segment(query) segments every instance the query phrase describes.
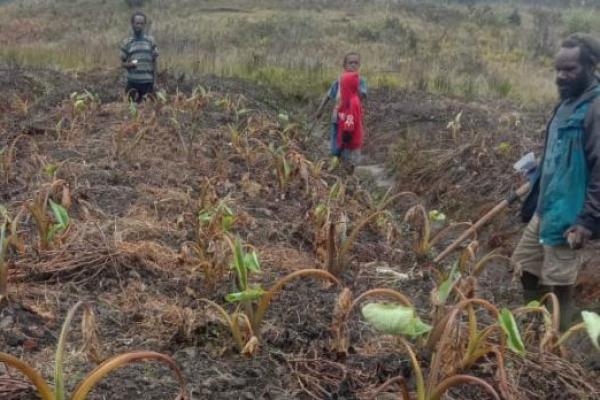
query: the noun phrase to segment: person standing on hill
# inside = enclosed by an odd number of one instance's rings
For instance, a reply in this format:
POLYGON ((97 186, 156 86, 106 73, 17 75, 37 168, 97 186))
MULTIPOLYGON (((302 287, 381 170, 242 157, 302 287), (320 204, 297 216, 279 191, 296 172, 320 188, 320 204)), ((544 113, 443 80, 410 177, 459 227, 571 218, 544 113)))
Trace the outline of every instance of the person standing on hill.
POLYGON ((511 259, 521 268, 525 301, 539 300, 544 293, 554 292, 559 299, 561 315, 560 327, 563 331, 569 327, 575 317, 574 288, 579 270, 582 264, 582 248, 587 240, 600 238, 600 88, 599 79, 595 72, 600 60, 600 41, 588 35, 574 34, 563 41, 555 59, 556 79, 560 100, 547 127, 544 152, 533 188, 525 201, 522 212, 523 220, 529 223, 511 259))
MULTIPOLYGON (((330 88, 323 98, 316 112, 316 119, 320 118, 327 103, 332 100, 336 103, 332 113, 331 126, 331 132, 330 136, 331 142, 331 155, 335 157, 344 157, 341 150, 338 145, 338 108, 340 104, 340 97, 341 93, 340 88, 340 79, 336 79, 332 84, 330 88)), ((343 62, 343 66, 344 72, 353 72, 358 73, 360 68, 360 54, 352 52, 345 55, 343 62)), ((361 100, 367 98, 367 88, 366 81, 361 78, 359 82, 359 92, 361 100)))
POLYGON ((153 37, 145 33, 147 18, 145 14, 141 12, 134 12, 131 17, 132 34, 127 38, 122 41, 120 49, 121 66, 126 69, 127 73, 126 93, 131 101, 141 102, 146 95, 153 95, 157 72, 157 59, 159 55, 157 47, 153 37))

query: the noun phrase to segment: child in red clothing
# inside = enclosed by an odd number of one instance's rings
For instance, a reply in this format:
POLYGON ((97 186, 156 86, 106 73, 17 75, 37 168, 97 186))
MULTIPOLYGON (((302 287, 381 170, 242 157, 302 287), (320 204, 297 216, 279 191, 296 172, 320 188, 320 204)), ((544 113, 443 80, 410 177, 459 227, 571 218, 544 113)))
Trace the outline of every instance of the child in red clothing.
POLYGON ((360 153, 363 143, 363 132, 362 109, 360 94, 359 90, 360 84, 360 77, 358 73, 354 72, 344 72, 340 79, 340 90, 341 94, 338 109, 338 127, 337 144, 341 152, 342 159, 350 163, 351 167, 359 161, 360 157, 360 153))

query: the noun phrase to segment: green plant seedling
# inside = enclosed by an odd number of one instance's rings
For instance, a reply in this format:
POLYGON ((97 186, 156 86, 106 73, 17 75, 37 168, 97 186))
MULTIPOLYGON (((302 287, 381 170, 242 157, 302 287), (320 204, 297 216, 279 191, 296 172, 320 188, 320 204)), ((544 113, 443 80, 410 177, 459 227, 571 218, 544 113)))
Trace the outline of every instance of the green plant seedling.
POLYGON ((49 199, 50 206, 56 223, 51 226, 47 234, 47 238, 48 242, 52 242, 56 234, 60 234, 65 232, 69 228, 70 224, 70 219, 67 210, 62 206, 49 199))
MULTIPOLYGON (((337 277, 343 271, 348 263, 348 256, 361 231, 370 223, 385 213, 387 208, 395 201, 402 197, 417 197, 413 192, 401 192, 391 196, 389 191, 373 212, 358 220, 356 224, 347 236, 342 238, 336 238, 335 231, 335 224, 329 224, 328 253, 328 259, 326 265, 328 271, 337 277), (341 243, 338 247, 336 244, 337 242, 341 243)), ((330 192, 330 198, 333 196, 330 192)))
MULTIPOLYGON (((398 339, 409 355, 416 382, 416 400, 440 400, 444 394, 451 388, 457 386, 465 384, 472 385, 477 385, 481 387, 496 400, 500 400, 500 397, 494 388, 482 379, 468 375, 457 374, 447 377, 439 382, 435 378, 435 371, 431 370, 426 380, 421 366, 411 345, 404 338, 400 337, 398 339)), ((402 391, 402 399, 407 400, 411 400, 406 382, 403 377, 394 377, 393 381, 401 383, 402 391)), ((368 398, 370 400, 375 400, 379 394, 389 386, 391 380, 382 385, 372 393, 368 398)))
POLYGON ((503 308, 500 313, 499 318, 499 324, 506 335, 507 341, 507 345, 510 350, 520 355, 523 355, 525 351, 525 346, 522 340, 519 330, 518 326, 514 317, 510 310, 503 308))
POLYGON ((215 206, 210 206, 199 211, 198 216, 198 220, 200 224, 200 229, 210 232, 221 231, 220 233, 228 233, 233 226, 236 220, 236 216, 233 210, 229 206, 230 198, 221 199, 215 206))
MULTIPOLYGON (((54 390, 47 384, 38 371, 26 363, 11 355, 0 352, 0 361, 11 367, 16 368, 32 382, 43 400, 66 400, 65 382, 63 370, 63 358, 70 325, 78 309, 83 306, 85 311, 84 320, 92 315, 90 306, 80 301, 70 309, 63 324, 56 351, 55 358, 54 390)), ((78 384, 70 398, 72 400, 85 400, 92 389, 105 377, 119 368, 135 363, 148 360, 158 361, 167 365, 174 373, 178 381, 180 388, 178 399, 185 400, 189 399, 186 381, 175 361, 169 356, 159 353, 148 351, 136 351, 122 354, 112 357, 102 363, 91 372, 78 384)), ((84 337, 88 336, 84 331, 84 337)))
POLYGON ((331 281, 341 286, 339 280, 326 271, 315 269, 305 269, 296 271, 285 276, 277 281, 268 289, 263 289, 260 285, 250 286, 248 278, 249 274, 260 272, 260 263, 256 251, 246 252, 239 239, 233 240, 226 234, 225 239, 231 248, 233 261, 230 267, 235 271, 237 292, 231 293, 225 297, 228 302, 237 304, 236 310, 230 313, 213 301, 206 299, 201 300, 217 311, 229 328, 239 350, 243 353, 249 351, 247 347, 248 342, 244 340, 240 320, 246 325, 249 336, 254 348, 260 336, 260 328, 265 315, 272 300, 287 284, 300 277, 312 277, 331 281))
POLYGON ((434 235, 432 231, 432 220, 438 222, 442 222, 446 219, 441 217, 442 213, 436 212, 432 214, 427 212, 423 205, 417 204, 409 209, 405 215, 404 222, 416 227, 418 234, 418 240, 414 248, 416 254, 420 257, 428 256, 434 245, 446 236, 451 230, 461 226, 469 226, 472 224, 464 222, 451 224, 440 230, 434 235))
POLYGON ((431 370, 436 372, 430 372, 430 379, 443 370, 462 371, 469 369, 480 359, 487 355, 492 354, 496 357, 499 386, 503 393, 509 393, 508 382, 504 365, 504 355, 507 339, 499 323, 492 324, 479 331, 478 321, 474 306, 478 305, 487 311, 496 321, 500 321, 500 313, 497 308, 486 300, 474 298, 465 298, 449 309, 441 320, 435 323, 427 341, 427 348, 439 355, 451 351, 456 351, 452 344, 453 332, 461 331, 461 315, 466 310, 468 317, 468 323, 467 330, 468 334, 466 347, 460 350, 460 362, 455 365, 443 365, 444 358, 436 356, 432 361, 431 370), (494 334, 498 337, 495 341, 491 340, 494 334))
MULTIPOLYGON (((417 332, 425 327, 415 321, 419 318, 414 313, 414 307, 411 301, 407 296, 400 292, 392 289, 384 288, 377 288, 369 290, 365 292, 353 299, 350 289, 345 288, 338 297, 333 315, 332 328, 332 335, 331 346, 332 350, 339 354, 346 354, 349 347, 349 339, 347 323, 353 310, 364 300, 368 298, 379 298, 384 297, 393 301, 403 308, 405 314, 402 319, 404 322, 407 318, 409 323, 408 327, 400 328, 412 332, 417 332), (405 310, 412 310, 412 314, 407 317, 408 312, 405 310)), ((374 318, 377 319, 377 311, 375 308, 374 318)))
POLYGON ((559 345, 560 341, 560 307, 558 299, 554 293, 547 293, 538 301, 533 301, 523 307, 517 308, 511 312, 516 317, 531 314, 536 314, 541 315, 545 332, 539 343, 539 352, 552 352, 564 354, 564 349, 559 345), (551 304, 551 313, 546 306, 546 302, 551 304))
POLYGON ((62 180, 54 180, 46 191, 41 190, 32 201, 27 202, 26 207, 30 212, 36 224, 39 238, 39 246, 40 250, 46 250, 52 242, 57 233, 65 233, 70 224, 70 220, 66 208, 51 201, 49 197, 52 192, 59 187, 65 187, 65 182, 62 180), (52 224, 48 214, 48 205, 50 204, 56 223, 52 224), (56 204, 53 207, 52 203, 56 204))

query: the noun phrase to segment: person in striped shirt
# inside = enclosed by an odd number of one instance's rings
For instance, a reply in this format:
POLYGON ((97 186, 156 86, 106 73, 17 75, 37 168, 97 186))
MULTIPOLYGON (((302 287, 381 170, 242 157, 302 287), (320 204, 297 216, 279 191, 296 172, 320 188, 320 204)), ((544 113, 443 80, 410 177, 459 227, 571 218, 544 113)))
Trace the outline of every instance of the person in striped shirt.
POLYGON ((131 101, 141 102, 145 96, 153 94, 155 81, 157 72, 157 59, 159 55, 157 47, 153 37, 145 33, 147 18, 145 14, 141 12, 135 12, 131 17, 132 35, 122 41, 120 51, 121 65, 127 72, 127 76, 126 93, 131 101))

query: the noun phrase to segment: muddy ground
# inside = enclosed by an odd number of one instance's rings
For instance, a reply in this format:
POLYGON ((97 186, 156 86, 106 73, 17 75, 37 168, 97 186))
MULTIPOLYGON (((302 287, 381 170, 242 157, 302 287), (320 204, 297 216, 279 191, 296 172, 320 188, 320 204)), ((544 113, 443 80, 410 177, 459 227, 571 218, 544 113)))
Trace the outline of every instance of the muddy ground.
MULTIPOLYGON (((293 282, 273 301, 260 334, 260 348, 251 359, 240 355, 227 329, 199 299, 204 297, 225 305, 223 297, 233 289, 233 279, 227 271, 206 271, 187 253, 198 239, 196 216, 204 195, 213 190, 218 198, 228 197, 237 218, 233 231, 258 251, 264 272, 254 280, 266 286, 289 272, 318 266, 313 211, 337 180, 346 184, 346 210, 351 224, 375 208, 387 185, 416 192, 427 207, 442 210, 455 220, 473 220, 519 182, 509 165, 528 148, 538 148, 545 110, 516 110, 508 104, 473 104, 416 93, 382 89, 372 91, 366 106, 368 133, 363 164, 374 167, 349 176, 341 169, 324 169, 305 180, 298 172, 284 190, 279 186, 267 144, 274 143, 302 156, 300 163, 326 161, 325 124, 307 138, 301 121, 284 121, 276 115, 284 109, 308 110, 306 105, 291 104, 276 94, 242 81, 164 75, 161 81, 169 96, 167 101, 142 105, 134 114, 118 93, 118 75, 102 72, 76 77, 49 71, 0 70, 0 84, 5 95, 1 102, 0 139, 3 147, 16 143, 14 161, 0 191, 0 202, 14 212, 49 186, 48 165, 58 166, 54 178, 68 183, 73 203, 69 211, 73 224, 64 239, 49 250, 40 250, 33 220, 27 216, 20 227, 27 251, 10 255, 10 303, 0 310, 0 349, 35 364, 46 378, 52 376, 53 353, 63 318, 70 307, 81 299, 94 304, 103 357, 135 349, 147 349, 172 354, 186 375, 193 399, 276 399, 309 398, 362 399, 388 378, 403 374, 413 387, 410 363, 393 339, 377 334, 354 314, 349 322, 350 346, 346 356, 330 351, 332 315, 340 288, 309 279, 293 282), (86 89, 99 96, 77 113, 70 93, 86 89), (241 145, 233 144, 230 125, 248 133, 241 145), (460 128, 447 127, 461 110, 460 128), (192 97, 192 91, 198 83, 208 90, 192 97)), ((378 286, 400 290, 412 299, 420 315, 427 320, 434 278, 430 262, 416 259, 412 250, 415 235, 401 223, 401 216, 415 201, 406 198, 393 205, 398 229, 392 230, 372 222, 361 233, 340 279, 356 294, 378 286)), ((600 388, 583 384, 599 377, 587 365, 585 342, 576 340, 560 379, 549 379, 535 365, 562 365, 548 355, 531 355, 526 361, 509 356, 510 375, 519 399, 577 399, 600 388)), ((174 399, 178 388, 168 369, 152 364, 142 364, 120 370, 100 383, 90 399, 174 399)), ((521 300, 510 270, 498 264, 481 277, 477 294, 503 306, 517 306, 521 300)), ((520 230, 514 207, 481 235, 482 253, 497 246, 509 254, 520 230)), ((94 366, 78 349, 82 336, 74 326, 64 362, 70 390, 94 366)), ((581 277, 580 305, 597 310, 600 251, 591 249, 591 260, 581 277)), ((33 391, 12 372, 0 371, 0 393, 7 399, 35 399, 33 391)), ((494 384, 493 360, 485 359, 470 372, 494 384)), ((449 398, 478 399, 486 396, 471 387, 452 390, 449 398)))

